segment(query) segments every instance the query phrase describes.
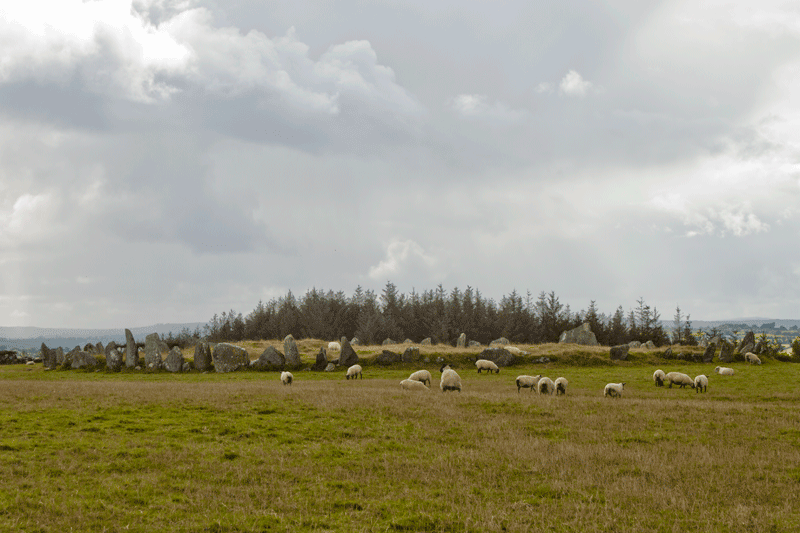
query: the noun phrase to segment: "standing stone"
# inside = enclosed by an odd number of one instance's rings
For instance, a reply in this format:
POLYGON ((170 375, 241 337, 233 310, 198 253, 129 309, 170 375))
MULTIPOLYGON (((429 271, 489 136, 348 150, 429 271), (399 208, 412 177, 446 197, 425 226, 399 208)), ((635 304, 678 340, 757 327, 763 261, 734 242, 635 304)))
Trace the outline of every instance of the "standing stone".
POLYGON ((115 341, 111 341, 105 348, 104 351, 104 355, 105 355, 107 359, 113 349, 114 350, 118 348, 118 346, 115 341))
POLYGON ((49 369, 55 369, 57 365, 55 351, 50 349, 42 342, 41 348, 43 367, 49 369))
POLYGON ((712 363, 716 350, 716 343, 709 343, 705 350, 703 354, 702 359, 704 363, 712 363))
POLYGON ((423 339, 420 344, 422 346, 431 346, 432 344, 432 340, 429 336, 428 338, 423 339))
POLYGON ((285 356, 272 346, 268 346, 262 353, 259 358, 251 363, 251 367, 257 370, 272 371, 280 371, 284 369, 285 365, 285 356))
POLYGON ((291 334, 285 337, 284 342, 285 365, 289 368, 295 369, 301 367, 301 361, 299 352, 294 338, 293 338, 291 334))
POLYGON ((103 343, 98 341, 95 346, 96 353, 99 354, 104 354, 105 352, 104 348, 103 343))
POLYGON ((645 348, 651 350, 655 349, 656 347, 653 341, 652 340, 648 340, 643 346, 645 348))
POLYGON ((406 348, 402 355, 401 360, 404 363, 415 363, 420 359, 420 355, 419 348, 411 346, 406 348))
POLYGON ((197 370, 202 372, 208 370, 211 366, 212 359, 209 345, 206 341, 201 341, 195 346, 194 359, 194 365, 197 370))
POLYGON ((403 344, 414 344, 414 341, 408 338, 406 338, 403 342, 403 344))
MULTIPOLYGON (((360 345, 360 341, 357 337, 353 337, 350 341, 351 346, 360 345)), ((346 337, 345 340, 346 342, 346 337)))
POLYGON ((339 360, 339 365, 347 366, 348 367, 358 363, 359 362, 359 358, 355 351, 349 342, 345 341, 342 345, 339 360))
POLYGON ((643 345, 642 344, 640 341, 636 340, 637 341, 632 341, 627 345, 631 348, 639 348, 643 345))
POLYGON ((395 341, 390 338, 386 338, 382 343, 383 346, 397 344, 395 341))
POLYGON ((595 335, 590 328, 590 324, 587 322, 573 329, 562 332, 562 333, 559 339, 559 343, 568 343, 582 345, 595 346, 599 345, 595 335))
POLYGON ((481 345, 481 343, 477 341, 473 340, 470 340, 467 344, 468 347, 480 347, 481 345))
POLYGON ((73 369, 80 369, 85 368, 89 369, 94 368, 97 364, 97 360, 92 355, 87 352, 83 351, 78 351, 73 353, 70 367, 73 369))
POLYGON ((515 363, 516 356, 501 346, 496 346, 494 347, 489 347, 483 350, 480 355, 479 359, 486 359, 492 361, 500 367, 508 366, 515 363))
POLYGON ((64 363, 65 359, 65 355, 62 347, 58 346, 55 350, 56 360, 56 366, 61 365, 64 363))
POLYGON ((336 367, 336 365, 332 363, 329 363, 325 369, 324 371, 327 372, 331 372, 335 371, 336 367))
POLYGON ((212 359, 216 372, 221 373, 230 372, 249 367, 250 362, 246 350, 234 345, 226 343, 221 343, 216 345, 212 351, 212 359))
POLYGON ((673 359, 674 357, 672 347, 668 347, 665 351, 662 356, 665 359, 673 359))
POLYGON ((130 330, 125 328, 126 344, 126 368, 135 368, 138 363, 138 355, 134 338, 130 330))
POLYGON ((510 344, 510 342, 507 338, 503 337, 501 337, 497 339, 490 342, 489 346, 491 347, 496 346, 502 346, 510 344))
POLYGON ((755 345, 754 349, 751 352, 757 355, 761 355, 764 352, 765 348, 765 344, 763 340, 759 340, 755 345))
POLYGON ((96 351, 96 346, 91 343, 87 343, 83 348, 82 352, 83 351, 90 354, 94 354, 96 351))
POLYGON ((401 357, 400 354, 393 352, 389 350, 383 350, 382 353, 377 356, 375 360, 376 364, 384 366, 390 365, 400 361, 401 357))
POLYGON ((725 340, 721 340, 720 348, 719 361, 725 363, 729 363, 734 360, 733 353, 734 349, 733 345, 725 340))
POLYGON ((183 367, 184 362, 184 358, 180 348, 178 346, 174 346, 169 352, 164 363, 165 369, 169 371, 174 373, 181 372, 183 367))
POLYGON ((107 352, 106 359, 106 368, 110 371, 116 372, 120 370, 124 362, 122 355, 116 348, 112 348, 111 352, 107 352))
POLYGON ((738 352, 742 354, 749 352, 753 352, 755 345, 755 336, 753 330, 747 332, 738 347, 738 352))
POLYGON ((465 348, 466 346, 467 339, 466 334, 462 332, 459 336, 457 342, 457 348, 465 348))
POLYGON ((146 336, 145 343, 145 368, 155 370, 162 368, 162 362, 160 350, 160 339, 157 333, 151 333, 146 336))
POLYGON ((629 344, 615 346, 610 348, 610 360, 627 360, 629 352, 630 346, 629 344))
MULTIPOLYGON (((316 357, 316 361, 311 368, 312 371, 324 371, 328 364, 326 347, 321 346, 319 351, 316 357)), ((342 342, 346 341, 346 337, 343 337, 344 340, 342 342)))
POLYGON ((346 336, 342 336, 340 340, 340 345, 344 344, 345 341, 347 341, 347 337, 346 336))

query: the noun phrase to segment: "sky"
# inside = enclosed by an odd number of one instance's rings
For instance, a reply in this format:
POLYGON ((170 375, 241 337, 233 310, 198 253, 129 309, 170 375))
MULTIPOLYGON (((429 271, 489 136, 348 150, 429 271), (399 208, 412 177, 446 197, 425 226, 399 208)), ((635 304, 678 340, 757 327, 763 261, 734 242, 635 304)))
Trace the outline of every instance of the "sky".
POLYGON ((379 292, 390 280, 402 292, 473 287, 497 301, 511 292, 553 292, 575 312, 594 302, 601 312, 635 308, 640 297, 669 321, 677 307, 698 321, 745 317, 800 318, 800 3, 764 1, 481 1, 375 0, 264 2, 260 0, 0 1, 0 326, 133 328, 157 323, 204 322, 223 311, 251 312, 259 302, 316 288, 351 293, 359 286, 379 292))

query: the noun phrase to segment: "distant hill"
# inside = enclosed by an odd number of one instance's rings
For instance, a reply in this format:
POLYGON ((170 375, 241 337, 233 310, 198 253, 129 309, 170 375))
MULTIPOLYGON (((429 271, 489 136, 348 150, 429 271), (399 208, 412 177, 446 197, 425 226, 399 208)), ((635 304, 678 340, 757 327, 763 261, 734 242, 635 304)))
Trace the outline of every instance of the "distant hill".
MULTIPOLYGON (((736 329, 752 329, 754 332, 763 329, 764 324, 770 324, 774 323, 774 328, 778 328, 783 327, 787 329, 794 327, 800 328, 800 319, 777 319, 757 317, 750 317, 746 318, 739 318, 724 320, 702 321, 704 320, 692 320, 692 327, 695 331, 699 329, 708 330, 715 328, 719 328, 726 325, 736 326, 736 329)), ((673 325, 672 321, 665 320, 661 322, 666 329, 671 329, 673 325)))

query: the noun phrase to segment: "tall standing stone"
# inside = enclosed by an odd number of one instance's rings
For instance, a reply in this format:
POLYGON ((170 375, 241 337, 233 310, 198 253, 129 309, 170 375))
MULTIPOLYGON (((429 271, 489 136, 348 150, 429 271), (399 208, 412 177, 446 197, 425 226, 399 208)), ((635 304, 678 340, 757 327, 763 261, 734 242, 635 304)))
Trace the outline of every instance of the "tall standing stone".
POLYGON ((349 342, 345 341, 341 347, 341 351, 339 361, 339 365, 347 366, 348 367, 358 363, 359 362, 359 358, 355 351, 349 342))
MULTIPOLYGON (((316 360, 314 364, 311 368, 312 371, 324 371, 328 363, 327 358, 327 354, 326 350, 324 346, 322 346, 316 357, 316 360)), ((344 337, 342 342, 346 342, 346 337, 344 337)))
POLYGON ((57 366, 63 364, 65 360, 65 356, 63 348, 59 346, 55 349, 55 353, 56 363, 57 366))
POLYGON ((462 332, 459 336, 457 342, 457 348, 465 348, 466 346, 467 338, 466 334, 462 332))
POLYGON ((301 363, 300 355, 295 340, 291 334, 285 337, 284 342, 284 355, 287 367, 292 368, 296 368, 300 367, 301 363))
POLYGON ((752 352, 755 348, 755 336, 753 330, 747 332, 738 347, 738 353, 744 354, 748 352, 752 352))
POLYGON ((706 348, 703 354, 702 359, 703 363, 712 363, 716 350, 716 343, 709 343, 706 348))
POLYGON ((210 348, 207 342, 203 341, 195 345, 194 360, 194 365, 197 370, 202 372, 209 369, 212 361, 210 348))
POLYGON ((125 329, 126 343, 126 368, 135 368, 138 364, 138 356, 136 344, 133 335, 129 329, 125 329))
POLYGON ((50 349, 42 342, 41 348, 43 367, 49 369, 55 369, 57 365, 55 351, 50 349))
POLYGON ((162 368, 162 360, 160 350, 160 339, 158 333, 151 333, 146 336, 145 343, 145 368, 155 370, 162 368))
POLYGON ((184 362, 184 358, 180 348, 178 346, 174 346, 170 351, 164 363, 164 368, 170 372, 176 373, 182 371, 184 362))

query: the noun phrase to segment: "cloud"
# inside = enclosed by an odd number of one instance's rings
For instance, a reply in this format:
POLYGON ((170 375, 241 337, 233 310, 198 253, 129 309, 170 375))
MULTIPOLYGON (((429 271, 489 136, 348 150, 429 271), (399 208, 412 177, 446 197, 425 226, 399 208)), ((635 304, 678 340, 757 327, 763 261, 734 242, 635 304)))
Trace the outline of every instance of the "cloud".
POLYGON ((433 257, 427 254, 421 246, 412 240, 393 240, 387 247, 385 260, 380 261, 377 266, 370 267, 368 275, 371 279, 378 281, 404 278, 410 274, 423 274, 428 278, 433 269, 437 267, 438 261, 433 257))
POLYGON ((498 122, 503 122, 508 123, 517 122, 523 119, 526 113, 524 110, 515 110, 510 108, 502 102, 487 103, 487 96, 478 94, 462 94, 454 97, 448 101, 450 108, 463 117, 481 119, 498 122))
POLYGON ((593 86, 591 82, 584 80, 578 72, 574 70, 569 70, 560 83, 559 88, 561 93, 571 96, 584 97, 593 86))

